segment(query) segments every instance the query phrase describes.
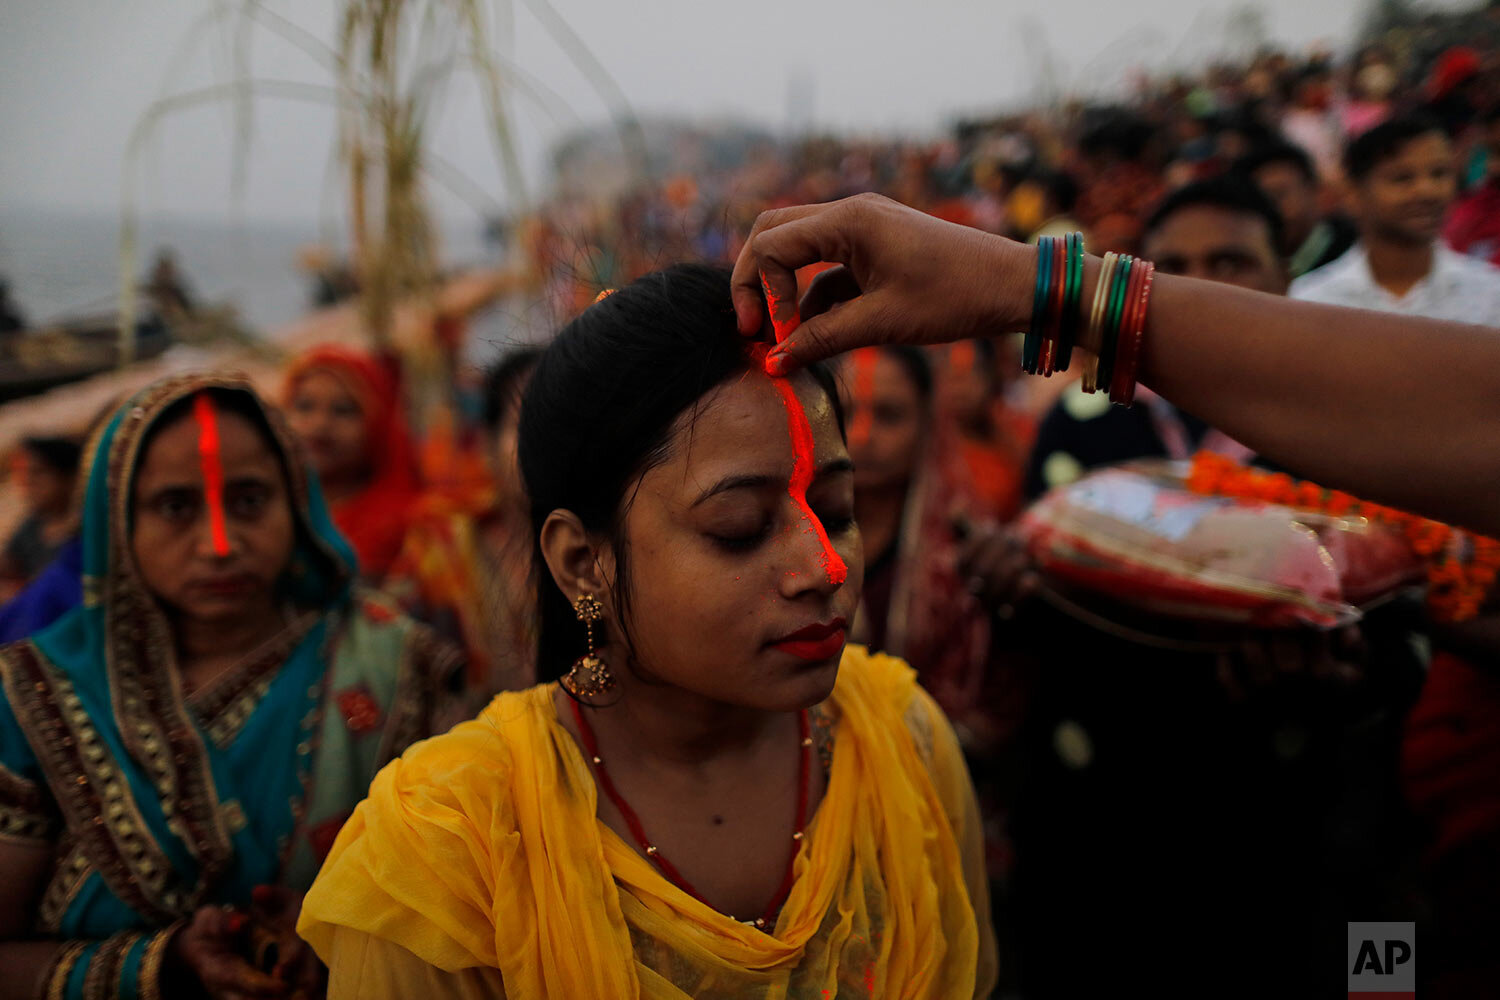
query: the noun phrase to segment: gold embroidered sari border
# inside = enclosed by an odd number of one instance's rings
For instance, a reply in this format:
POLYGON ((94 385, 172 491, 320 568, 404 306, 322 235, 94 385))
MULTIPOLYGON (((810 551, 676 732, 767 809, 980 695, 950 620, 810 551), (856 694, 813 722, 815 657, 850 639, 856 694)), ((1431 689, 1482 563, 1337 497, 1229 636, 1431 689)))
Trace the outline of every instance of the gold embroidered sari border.
POLYGON ((90 857, 110 887, 122 901, 150 919, 170 919, 180 915, 183 900, 166 886, 171 864, 151 838, 119 772, 110 759, 68 679, 49 666, 30 644, 22 643, 0 652, 0 674, 17 716, 32 731, 27 734, 60 809, 82 852, 90 857))
POLYGON ((58 834, 57 819, 40 787, 0 765, 0 839, 20 843, 51 840, 58 834))
POLYGON ((37 929, 44 934, 54 935, 60 932, 63 918, 89 876, 94 870, 94 865, 75 841, 60 853, 61 860, 56 866, 43 895, 37 918, 37 929))

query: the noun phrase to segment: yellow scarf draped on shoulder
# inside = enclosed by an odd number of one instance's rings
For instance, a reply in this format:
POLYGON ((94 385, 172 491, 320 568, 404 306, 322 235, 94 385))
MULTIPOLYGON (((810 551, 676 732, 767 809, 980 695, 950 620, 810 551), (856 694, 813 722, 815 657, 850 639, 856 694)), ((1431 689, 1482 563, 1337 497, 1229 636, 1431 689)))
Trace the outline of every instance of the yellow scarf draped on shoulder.
POLYGON ((771 935, 720 914, 665 880, 649 862, 596 819, 596 785, 578 746, 557 721, 549 685, 499 696, 477 719, 416 747, 384 769, 340 835, 304 905, 298 930, 328 962, 336 929, 348 928, 400 946, 439 970, 499 969, 508 997, 755 998, 861 996, 924 998, 972 998, 986 920, 977 924, 950 815, 955 781, 968 789, 961 759, 947 761, 948 778, 932 762, 935 751, 958 757, 951 732, 902 661, 847 647, 830 705, 838 728, 827 791, 795 861, 796 882, 771 935), (907 720, 914 703, 934 721, 936 747, 921 747, 907 720))

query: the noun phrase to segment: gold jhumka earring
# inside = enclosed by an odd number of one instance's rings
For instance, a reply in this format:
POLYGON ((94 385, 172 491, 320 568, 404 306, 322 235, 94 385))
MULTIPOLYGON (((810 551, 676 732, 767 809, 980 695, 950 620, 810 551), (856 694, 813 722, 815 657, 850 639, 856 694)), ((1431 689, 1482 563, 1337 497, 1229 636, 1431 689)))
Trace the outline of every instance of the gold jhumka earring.
POLYGON ((585 624, 587 635, 587 652, 574 663, 570 671, 560 679, 560 684, 575 698, 597 698, 611 691, 616 686, 616 679, 596 651, 593 625, 603 617, 603 606, 592 594, 584 593, 573 604, 576 617, 585 624))

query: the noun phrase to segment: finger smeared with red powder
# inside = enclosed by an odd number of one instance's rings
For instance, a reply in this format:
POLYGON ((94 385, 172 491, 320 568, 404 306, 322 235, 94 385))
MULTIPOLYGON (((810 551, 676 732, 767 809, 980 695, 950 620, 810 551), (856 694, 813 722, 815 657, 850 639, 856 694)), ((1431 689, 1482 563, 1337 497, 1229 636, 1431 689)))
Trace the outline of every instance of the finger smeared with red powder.
POLYGON ((800 325, 800 319, 795 302, 788 311, 782 298, 775 293, 762 271, 761 278, 763 293, 766 300, 776 342, 781 345, 800 325))
MULTIPOLYGON (((807 500, 807 491, 814 479, 816 468, 813 433, 804 408, 789 378, 771 375, 771 382, 778 392, 788 417, 788 434, 793 454, 793 468, 788 487, 789 496, 798 510, 805 530, 814 533, 820 548, 820 560, 829 583, 838 587, 847 581, 848 574, 847 566, 834 548, 825 528, 807 500)), ((750 347, 752 363, 763 368, 768 347, 764 344, 755 344, 750 347)))
POLYGON ((230 549, 227 534, 224 507, 224 481, 217 413, 208 393, 199 393, 194 398, 194 415, 199 431, 199 450, 206 508, 209 516, 214 553, 221 557, 229 555, 230 549))

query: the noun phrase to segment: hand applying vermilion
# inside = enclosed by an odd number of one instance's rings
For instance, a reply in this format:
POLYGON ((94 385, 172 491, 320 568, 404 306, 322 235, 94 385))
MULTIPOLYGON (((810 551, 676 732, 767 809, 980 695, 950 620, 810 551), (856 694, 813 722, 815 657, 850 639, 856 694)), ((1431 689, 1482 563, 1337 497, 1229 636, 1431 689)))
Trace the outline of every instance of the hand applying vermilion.
POLYGON ((829 204, 775 210, 760 215, 734 270, 732 290, 740 331, 749 337, 759 334, 768 308, 779 343, 767 358, 767 373, 777 374, 855 347, 889 343, 935 343, 1024 329, 1029 313, 1031 284, 1035 273, 1034 253, 1024 246, 972 229, 947 223, 879 196, 862 195, 829 204), (798 306, 796 269, 825 260, 843 264, 818 274, 798 306))

